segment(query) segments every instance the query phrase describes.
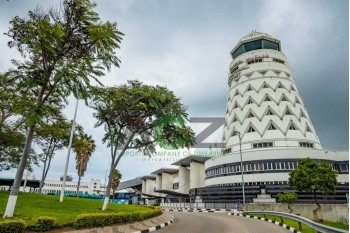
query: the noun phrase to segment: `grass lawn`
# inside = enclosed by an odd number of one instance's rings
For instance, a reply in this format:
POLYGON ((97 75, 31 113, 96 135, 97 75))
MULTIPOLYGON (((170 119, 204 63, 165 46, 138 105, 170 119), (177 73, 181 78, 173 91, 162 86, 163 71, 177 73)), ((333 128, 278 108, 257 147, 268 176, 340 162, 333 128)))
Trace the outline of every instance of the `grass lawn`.
MULTIPOLYGON (((349 226, 344 224, 326 221, 324 221, 324 223, 325 225, 341 229, 349 231, 349 226)), ((283 219, 285 224, 296 229, 297 230, 299 230, 299 227, 298 222, 284 217, 283 219)), ((304 224, 302 224, 302 233, 317 233, 317 231, 308 226, 304 224)), ((267 218, 276 221, 281 222, 281 221, 280 217, 275 216, 271 215, 266 215, 267 218)), ((252 215, 255 216, 264 218, 264 216, 262 215, 252 215)))
MULTIPOLYGON (((59 226, 72 226, 76 216, 83 213, 110 212, 118 213, 119 212, 132 212, 149 210, 148 208, 130 205, 124 205, 112 203, 108 203, 108 211, 101 211, 103 202, 95 200, 90 200, 81 198, 65 197, 62 203, 59 202, 59 196, 45 195, 30 193, 19 193, 16 207, 14 212, 15 218, 20 218, 26 221, 27 226, 32 226, 34 223, 34 218, 41 216, 50 216, 56 218, 59 226)), ((10 192, 6 191, 0 191, 0 221, 5 221, 2 217, 5 211, 10 192)))

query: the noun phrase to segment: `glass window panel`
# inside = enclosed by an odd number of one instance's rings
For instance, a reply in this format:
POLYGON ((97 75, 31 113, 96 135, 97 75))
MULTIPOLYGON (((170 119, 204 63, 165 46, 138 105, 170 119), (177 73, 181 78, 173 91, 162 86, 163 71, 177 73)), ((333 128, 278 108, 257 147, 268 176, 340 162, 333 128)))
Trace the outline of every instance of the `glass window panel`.
POLYGON ((268 168, 268 164, 266 162, 264 165, 264 170, 267 170, 268 168))
POLYGON ((263 40, 264 49, 271 49, 271 42, 266 40, 263 40))
POLYGON ((279 50, 279 48, 278 43, 270 42, 271 44, 271 49, 278 50, 279 50))
POLYGON ((272 169, 275 170, 276 168, 276 164, 274 163, 272 163, 272 169))
POLYGON ((239 56, 240 55, 245 52, 244 47, 242 44, 233 54, 233 58, 235 58, 239 56))
POLYGON ((281 169, 285 169, 285 163, 281 163, 281 169))
POLYGON ((262 45, 261 40, 258 40, 253 42, 254 48, 254 50, 259 49, 263 48, 262 47, 262 45))
POLYGON ((253 43, 254 42, 249 42, 244 44, 245 46, 246 53, 247 52, 253 50, 254 50, 253 43))

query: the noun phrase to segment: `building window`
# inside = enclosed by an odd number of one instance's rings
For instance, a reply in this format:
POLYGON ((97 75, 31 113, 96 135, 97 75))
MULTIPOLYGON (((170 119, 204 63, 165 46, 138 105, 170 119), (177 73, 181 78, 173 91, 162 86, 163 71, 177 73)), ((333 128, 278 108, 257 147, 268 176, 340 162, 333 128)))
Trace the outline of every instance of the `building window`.
POLYGON ((230 153, 231 152, 231 148, 224 150, 223 153, 224 154, 230 153))
POLYGON ((252 98, 251 100, 250 98, 247 104, 253 104, 252 98))
POLYGON ((279 50, 279 47, 278 43, 272 42, 273 41, 263 40, 263 47, 264 49, 268 49, 279 50))
POLYGON ((299 143, 301 147, 306 147, 313 148, 313 144, 311 143, 303 142, 301 142, 299 143))
POLYGON ((255 116, 250 112, 248 116, 248 118, 251 118, 255 116))
POLYGON ((262 62, 262 59, 253 59, 255 60, 250 60, 246 63, 251 64, 258 63, 262 62))
POLYGON ((233 58, 235 58, 244 53, 245 53, 245 49, 243 44, 232 54, 233 58))
POLYGON ((230 70, 231 72, 232 73, 233 73, 238 70, 239 65, 237 65, 230 70))
POLYGON ((264 101, 271 101, 269 97, 267 95, 266 98, 265 97, 264 101))
POLYGON ((249 130, 248 128, 248 133, 255 132, 255 129, 254 128, 250 126, 249 130))
POLYGON ((277 62, 283 64, 284 64, 284 61, 279 59, 273 59, 273 62, 277 62))
POLYGON ((258 148, 264 148, 273 147, 273 142, 269 142, 267 143, 259 143, 253 144, 253 148, 257 149, 258 148))
POLYGON ((289 127, 289 130, 297 130, 297 129, 292 123, 289 127))
POLYGON ((276 130, 275 126, 272 124, 271 123, 268 129, 269 130, 276 130))
POLYGON ((267 115, 274 115, 270 109, 269 109, 266 114, 267 115))

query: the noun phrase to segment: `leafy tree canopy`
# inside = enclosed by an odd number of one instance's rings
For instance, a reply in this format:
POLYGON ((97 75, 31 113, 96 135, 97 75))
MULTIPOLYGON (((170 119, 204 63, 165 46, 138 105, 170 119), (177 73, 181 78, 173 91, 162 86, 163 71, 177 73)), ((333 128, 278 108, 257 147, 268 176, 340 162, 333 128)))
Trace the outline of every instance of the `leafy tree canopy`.
MULTIPOLYGON (((106 192, 106 197, 103 209, 104 211, 107 206, 114 170, 127 149, 133 149, 142 151, 149 156, 157 150, 155 149, 157 141, 153 136, 154 129, 159 129, 159 123, 164 118, 174 118, 187 119, 188 115, 185 107, 175 95, 175 94, 166 87, 146 85, 136 80, 133 80, 124 85, 109 87, 95 89, 91 105, 95 111, 94 115, 97 120, 96 127, 103 126, 106 132, 102 140, 107 146, 111 148, 111 163, 109 180, 106 192), (117 156, 117 150, 120 151, 117 156)), ((183 124, 178 124, 168 120, 161 123, 162 130, 159 135, 162 140, 170 144, 175 148, 181 148, 193 146, 195 142, 195 134, 191 128, 183 124)))
POLYGON ((292 188, 301 192, 305 192, 312 191, 314 195, 315 202, 318 207, 313 211, 316 221, 320 221, 319 220, 317 212, 321 207, 318 201, 317 196, 317 191, 323 192, 335 193, 337 182, 337 171, 334 171, 330 163, 324 161, 319 163, 312 159, 308 158, 298 159, 298 167, 289 173, 289 184, 292 188))

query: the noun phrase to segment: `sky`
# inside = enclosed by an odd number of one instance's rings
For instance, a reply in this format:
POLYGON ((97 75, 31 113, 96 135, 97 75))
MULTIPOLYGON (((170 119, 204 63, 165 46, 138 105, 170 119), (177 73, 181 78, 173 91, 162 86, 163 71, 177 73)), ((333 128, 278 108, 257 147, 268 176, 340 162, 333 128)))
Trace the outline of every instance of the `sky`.
MULTIPOLYGON (((96 9, 103 21, 117 22, 119 30, 125 34, 120 49, 116 51, 122 62, 120 68, 114 68, 99 80, 105 85, 110 86, 122 84, 131 79, 137 79, 149 85, 165 85, 177 95, 188 108, 189 117, 224 117, 228 92, 227 77, 231 60, 230 52, 236 44, 238 40, 253 30, 266 33, 282 41, 282 51, 287 57, 297 86, 323 147, 330 150, 349 150, 349 2, 345 0, 291 0, 255 1, 251 0, 241 1, 223 0, 219 1, 199 0, 188 1, 180 0, 122 0, 116 1, 98 0, 96 9)), ((6 1, 2 0, 0 6, 0 72, 4 72, 13 66, 10 59, 22 59, 17 51, 7 47, 8 37, 2 34, 8 30, 10 20, 16 15, 24 17, 38 5, 46 9, 60 4, 57 0, 15 0, 6 1)), ((94 137, 97 145, 96 151, 91 158, 83 180, 88 182, 91 178, 104 180, 106 171, 110 165, 110 150, 101 142, 104 132, 103 128, 94 128, 95 120, 92 116, 93 111, 80 102, 78 110, 77 123, 83 126, 86 132, 94 137)), ((147 174, 161 167, 170 167, 171 161, 155 157, 149 161, 144 156, 125 156, 117 166, 125 180, 147 174)), ((68 149, 56 152, 47 179, 58 179, 63 173, 68 149)), ((64 111, 68 119, 72 119, 76 100, 70 96, 68 106, 64 111)), ((68 172, 77 181, 74 154, 71 154, 68 172)), ((204 141, 205 142, 221 141, 222 127, 204 141)), ((190 124, 197 134, 210 124, 190 124)), ((0 177, 14 177, 15 171, 0 172, 0 177)), ((33 175, 39 178, 42 172, 42 167, 36 167, 33 175)), ((169 158, 174 161, 180 157, 169 158)))

